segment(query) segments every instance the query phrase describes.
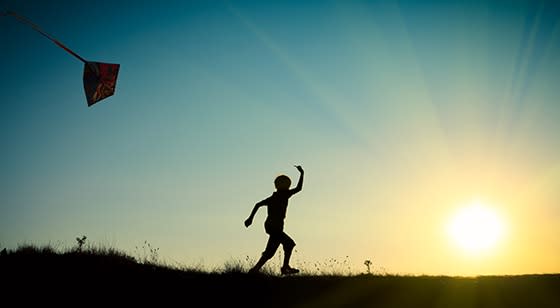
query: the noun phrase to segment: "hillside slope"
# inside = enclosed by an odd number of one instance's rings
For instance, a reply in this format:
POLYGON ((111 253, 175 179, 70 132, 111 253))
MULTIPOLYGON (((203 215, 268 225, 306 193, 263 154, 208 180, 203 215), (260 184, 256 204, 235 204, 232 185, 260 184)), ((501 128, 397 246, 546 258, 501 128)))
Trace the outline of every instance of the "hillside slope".
POLYGON ((91 304, 107 306, 155 305, 159 307, 175 306, 188 307, 221 307, 225 305, 233 307, 506 307, 560 307, 560 274, 548 275, 494 276, 469 278, 429 276, 412 277, 406 276, 377 276, 369 275, 347 276, 297 276, 283 277, 264 275, 250 275, 238 272, 222 273, 182 270, 156 265, 139 263, 134 258, 121 254, 103 254, 76 252, 68 253, 32 250, 4 253, 0 257, 0 270, 2 275, 4 299, 14 300, 18 307, 33 303, 45 305, 59 305, 91 304))

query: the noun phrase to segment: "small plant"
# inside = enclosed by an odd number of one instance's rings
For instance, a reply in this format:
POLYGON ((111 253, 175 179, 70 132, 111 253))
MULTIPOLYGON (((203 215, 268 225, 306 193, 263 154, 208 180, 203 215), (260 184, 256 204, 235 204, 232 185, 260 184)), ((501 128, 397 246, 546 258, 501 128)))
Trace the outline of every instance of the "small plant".
POLYGON ((233 258, 225 262, 224 265, 223 270, 220 272, 228 274, 237 273, 242 273, 247 271, 247 265, 249 264, 250 260, 248 256, 247 255, 245 262, 242 261, 238 259, 233 258))
POLYGON ((81 238, 79 237, 76 238, 77 244, 76 250, 77 252, 81 252, 84 245, 86 241, 87 238, 84 234, 81 238))
POLYGON ((368 259, 364 261, 364 264, 367 268, 367 274, 371 274, 371 271, 372 261, 368 259))
MULTIPOLYGON (((154 248, 148 241, 144 241, 143 245, 142 246, 142 252, 140 258, 140 262, 143 263, 152 264, 156 264, 158 263, 159 255, 159 248, 154 248)), ((138 250, 138 248, 136 245, 136 250, 138 250)))
POLYGON ((315 262, 313 266, 314 270, 317 275, 336 276, 348 276, 352 275, 352 270, 350 265, 349 256, 347 256, 342 260, 335 258, 329 258, 328 260, 321 262, 315 262))

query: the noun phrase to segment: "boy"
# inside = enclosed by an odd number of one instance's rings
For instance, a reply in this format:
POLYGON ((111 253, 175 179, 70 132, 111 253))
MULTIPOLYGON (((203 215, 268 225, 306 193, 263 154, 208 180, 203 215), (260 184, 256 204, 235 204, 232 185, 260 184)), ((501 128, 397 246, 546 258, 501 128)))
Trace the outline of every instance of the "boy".
POLYGON ((295 189, 289 189, 291 182, 290 178, 285 175, 281 175, 276 178, 274 183, 277 190, 270 197, 255 204, 250 216, 246 219, 244 223, 246 227, 250 226, 257 211, 262 206, 267 206, 267 216, 264 226, 266 232, 269 236, 266 247, 257 263, 250 269, 249 273, 258 273, 264 264, 273 257, 280 244, 282 244, 284 251, 284 259, 281 271, 282 275, 296 274, 300 271, 289 266, 290 259, 295 243, 283 230, 288 203, 288 199, 296 193, 302 190, 304 171, 301 166, 295 166, 300 173, 299 180, 295 189))

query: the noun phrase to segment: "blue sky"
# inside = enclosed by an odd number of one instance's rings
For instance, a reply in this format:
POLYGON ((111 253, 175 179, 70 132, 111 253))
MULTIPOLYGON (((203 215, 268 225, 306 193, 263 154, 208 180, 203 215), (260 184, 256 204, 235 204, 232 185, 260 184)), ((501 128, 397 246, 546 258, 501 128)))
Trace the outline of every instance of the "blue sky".
POLYGON ((558 234, 560 171, 559 106, 560 44, 559 6, 552 1, 33 1, 0 1, 0 9, 14 11, 28 18, 87 60, 121 64, 115 95, 87 108, 82 83, 83 64, 29 27, 8 16, 0 17, 2 98, 0 105, 0 139, 3 147, 0 163, 0 245, 13 248, 22 243, 73 245, 75 236, 86 234, 92 243, 119 247, 133 253, 145 240, 160 248, 160 257, 171 262, 221 264, 232 258, 258 257, 267 241, 262 226, 266 212, 262 209, 250 230, 242 226, 254 203, 272 194, 274 176, 284 173, 296 181, 298 163, 307 171, 303 191, 290 200, 286 230, 297 242, 294 263, 347 258, 360 271, 366 258, 392 272, 443 274, 557 272, 560 245, 553 235, 558 234), (451 212, 473 198, 482 198, 501 213, 511 230, 491 256, 474 260, 457 254, 441 229, 451 212))

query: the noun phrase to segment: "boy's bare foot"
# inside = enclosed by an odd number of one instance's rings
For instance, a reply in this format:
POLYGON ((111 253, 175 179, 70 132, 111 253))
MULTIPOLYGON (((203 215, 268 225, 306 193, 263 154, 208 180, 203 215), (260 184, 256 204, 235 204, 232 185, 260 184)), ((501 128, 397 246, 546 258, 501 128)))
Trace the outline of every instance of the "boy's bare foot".
POLYGON ((288 266, 289 267, 282 267, 281 270, 281 274, 283 275, 287 275, 296 274, 300 272, 299 270, 288 266))

